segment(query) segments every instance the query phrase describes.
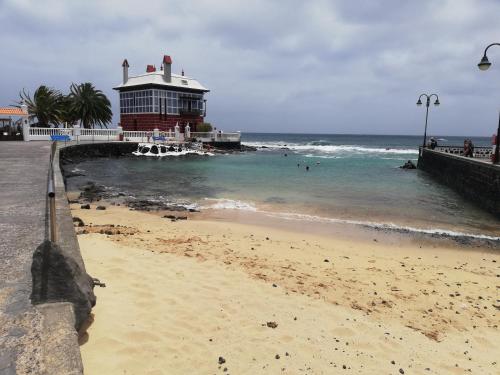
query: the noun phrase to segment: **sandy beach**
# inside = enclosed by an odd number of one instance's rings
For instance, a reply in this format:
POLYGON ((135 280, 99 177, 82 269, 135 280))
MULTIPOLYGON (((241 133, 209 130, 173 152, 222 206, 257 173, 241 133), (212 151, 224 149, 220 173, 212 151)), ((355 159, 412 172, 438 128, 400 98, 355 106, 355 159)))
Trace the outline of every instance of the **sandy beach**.
POLYGON ((499 288, 500 254, 488 249, 463 247, 394 239, 390 241, 377 233, 372 236, 336 236, 286 228, 210 219, 197 214, 188 215, 188 219, 172 221, 160 215, 130 210, 124 207, 108 206, 106 210, 80 209, 80 205, 72 205, 73 216, 81 219, 85 225, 76 228, 87 271, 107 284, 105 288, 96 288, 97 304, 93 311, 94 318, 80 338, 82 356, 87 374, 323 374, 346 373, 379 374, 500 374, 499 288))

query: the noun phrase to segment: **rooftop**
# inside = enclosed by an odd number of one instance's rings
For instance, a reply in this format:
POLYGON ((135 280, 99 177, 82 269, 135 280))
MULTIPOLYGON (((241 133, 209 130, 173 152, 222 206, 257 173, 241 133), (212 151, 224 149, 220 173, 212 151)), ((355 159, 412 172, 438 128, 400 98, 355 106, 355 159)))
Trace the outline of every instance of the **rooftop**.
POLYGON ((19 116, 23 116, 27 114, 20 108, 14 107, 0 107, 0 115, 19 116))
POLYGON ((211 91, 199 83, 196 79, 176 74, 171 73, 171 82, 165 82, 164 77, 163 71, 159 71, 155 71, 135 76, 129 76, 127 82, 114 87, 115 90, 119 90, 125 88, 137 86, 150 85, 156 85, 170 87, 175 87, 195 90, 207 92, 211 91))

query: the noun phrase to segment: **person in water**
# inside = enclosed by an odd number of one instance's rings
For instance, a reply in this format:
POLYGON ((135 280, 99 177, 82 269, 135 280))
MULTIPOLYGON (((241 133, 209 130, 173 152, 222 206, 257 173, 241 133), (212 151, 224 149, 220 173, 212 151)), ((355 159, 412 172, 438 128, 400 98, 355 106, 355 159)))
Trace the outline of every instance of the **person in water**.
POLYGON ((306 171, 309 171, 309 166, 306 166, 306 171))

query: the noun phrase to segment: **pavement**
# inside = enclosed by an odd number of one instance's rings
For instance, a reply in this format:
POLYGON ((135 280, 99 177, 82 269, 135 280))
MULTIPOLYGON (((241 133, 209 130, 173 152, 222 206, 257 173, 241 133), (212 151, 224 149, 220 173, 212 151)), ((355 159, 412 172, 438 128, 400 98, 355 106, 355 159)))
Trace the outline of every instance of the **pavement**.
POLYGON ((0 371, 0 375, 27 374, 79 374, 83 372, 77 344, 75 353, 76 334, 72 307, 71 303, 55 303, 33 306, 30 301, 32 285, 31 268, 33 252, 47 237, 47 210, 46 197, 50 150, 50 142, 0 142, 0 371), (67 348, 73 348, 68 350, 69 356, 59 356, 59 350, 63 351, 67 348))

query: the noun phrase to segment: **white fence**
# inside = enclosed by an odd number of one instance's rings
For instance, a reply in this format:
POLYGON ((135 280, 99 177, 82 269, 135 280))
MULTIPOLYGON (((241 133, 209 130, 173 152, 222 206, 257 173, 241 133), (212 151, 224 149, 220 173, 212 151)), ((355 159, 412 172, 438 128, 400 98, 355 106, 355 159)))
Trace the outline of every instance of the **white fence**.
POLYGON ((59 135, 64 136, 69 136, 71 141, 115 141, 146 142, 153 141, 153 136, 157 137, 160 136, 167 142, 181 142, 185 140, 192 140, 202 142, 240 142, 241 137, 241 133, 204 132, 206 133, 194 132, 189 132, 185 138, 186 134, 178 132, 162 132, 157 129, 153 131, 124 131, 119 127, 115 129, 80 129, 79 127, 71 128, 44 128, 30 127, 28 131, 23 131, 25 141, 51 140, 51 136, 59 135))
POLYGON ((191 132, 190 135, 192 139, 203 142, 240 142, 241 138, 241 133, 237 132, 238 133, 211 132, 191 132))
POLYGON ((50 140, 51 135, 67 135, 72 136, 73 134, 73 129, 46 128, 37 128, 33 127, 29 129, 29 140, 50 140))

